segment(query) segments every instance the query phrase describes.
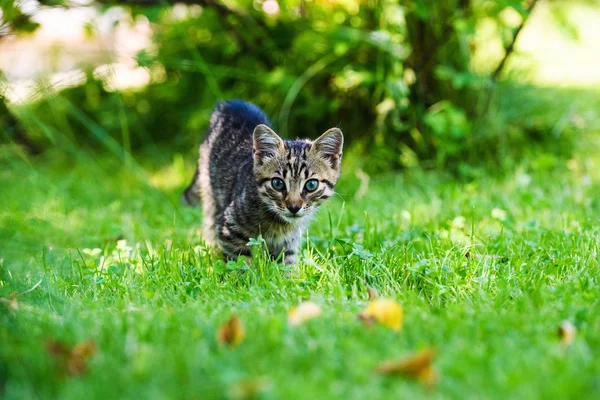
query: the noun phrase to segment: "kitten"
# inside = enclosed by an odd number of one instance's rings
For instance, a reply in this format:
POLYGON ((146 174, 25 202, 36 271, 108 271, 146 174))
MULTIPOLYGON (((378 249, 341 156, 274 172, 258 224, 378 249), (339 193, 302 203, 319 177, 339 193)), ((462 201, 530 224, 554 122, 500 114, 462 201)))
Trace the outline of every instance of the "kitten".
POLYGON ((343 142, 343 135, 340 129, 332 128, 313 142, 309 140, 283 140, 272 130, 265 114, 255 105, 237 100, 220 102, 211 116, 209 132, 201 145, 198 167, 191 183, 182 196, 182 202, 190 206, 202 202, 204 239, 210 244, 222 250, 225 259, 234 259, 241 255, 250 256, 248 241, 261 235, 265 241, 271 257, 278 258, 283 252, 285 265, 294 264, 303 232, 318 207, 334 194, 334 187, 339 176, 343 142))

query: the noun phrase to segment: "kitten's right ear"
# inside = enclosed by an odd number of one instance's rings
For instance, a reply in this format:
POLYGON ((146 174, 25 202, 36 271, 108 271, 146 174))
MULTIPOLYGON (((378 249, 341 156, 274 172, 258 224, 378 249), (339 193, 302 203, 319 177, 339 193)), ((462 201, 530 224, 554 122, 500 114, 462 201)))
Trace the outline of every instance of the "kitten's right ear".
POLYGON ((264 158, 276 156, 279 153, 284 151, 284 144, 282 139, 269 127, 263 124, 258 124, 254 130, 253 137, 253 151, 254 159, 261 162, 264 158))

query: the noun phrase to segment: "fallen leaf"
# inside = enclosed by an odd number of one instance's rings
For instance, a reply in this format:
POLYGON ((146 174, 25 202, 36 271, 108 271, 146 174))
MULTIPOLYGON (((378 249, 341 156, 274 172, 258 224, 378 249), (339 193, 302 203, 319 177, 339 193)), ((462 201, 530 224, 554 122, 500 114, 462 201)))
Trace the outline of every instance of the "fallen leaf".
POLYGON ((561 341, 561 345, 565 348, 570 345, 574 341, 576 334, 576 328, 569 320, 565 320, 561 322, 558 330, 558 334, 561 341))
POLYGON ((301 324, 322 314, 320 306, 312 302, 302 302, 296 307, 291 310, 288 314, 288 325, 292 326, 296 326, 301 324))
POLYGON ((385 361, 376 367, 375 371, 380 374, 385 375, 397 375, 416 380, 427 385, 432 385, 437 381, 438 376, 433 367, 432 363, 435 357, 435 351, 429 348, 414 353, 406 357, 399 360, 391 360, 385 361))
POLYGON ((87 363, 89 359, 96 351, 96 346, 93 340, 87 340, 78 344, 72 348, 66 344, 60 341, 49 340, 46 343, 47 352, 55 359, 60 367, 62 373, 71 376, 79 376, 87 373, 88 367, 87 363))
POLYGON ((256 377, 258 378, 244 379, 236 382, 230 386, 227 392, 228 398, 236 400, 254 399, 259 398, 271 389, 271 384, 267 377, 256 377))
POLYGON ((369 287, 367 288, 368 294, 368 298, 369 300, 373 300, 379 297, 379 295, 376 289, 369 287))
POLYGON ((375 322, 397 331, 402 328, 403 310, 401 306, 393 300, 389 299, 375 299, 369 303, 365 309, 360 313, 358 314, 358 318, 366 324, 370 324, 375 322))
POLYGON ((245 329, 242 323, 236 315, 232 315, 228 321, 219 327, 217 334, 217 341, 222 344, 227 345, 231 347, 235 347, 243 341, 245 337, 245 329))

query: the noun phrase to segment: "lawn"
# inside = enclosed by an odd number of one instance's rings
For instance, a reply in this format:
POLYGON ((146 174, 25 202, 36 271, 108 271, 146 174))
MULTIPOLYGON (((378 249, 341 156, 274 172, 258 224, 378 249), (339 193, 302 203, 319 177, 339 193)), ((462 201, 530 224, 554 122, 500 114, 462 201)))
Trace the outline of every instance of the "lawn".
POLYGON ((262 259, 259 247, 249 267, 243 261, 226 264, 210 253, 199 237, 200 210, 180 207, 178 197, 193 169, 193 159, 179 154, 146 155, 124 164, 110 155, 54 151, 34 159, 6 146, 1 152, 0 265, 0 387, 5 399, 44 398, 271 398, 275 399, 314 398, 600 398, 600 313, 599 260, 600 177, 597 154, 589 147, 570 160, 541 156, 524 161, 508 174, 481 173, 476 180, 458 181, 443 172, 408 171, 371 177, 369 183, 357 179, 351 158, 338 187, 339 196, 322 209, 309 230, 298 272, 262 259), (435 348, 434 368, 439 378, 433 387, 402 377, 381 376, 374 370, 383 360, 396 359, 425 348, 435 348), (403 329, 398 332, 381 325, 365 326, 356 316, 368 303, 368 288, 376 289, 380 297, 395 299, 404 309, 403 329), (53 339, 72 345, 92 339, 97 349, 78 376, 65 376, 65 367, 47 349, 53 339), (235 313, 247 330, 245 339, 234 349, 217 343, 217 329, 235 313), (322 315, 293 328, 287 325, 288 312, 301 302, 309 300, 321 306, 322 315), (573 342, 565 349, 556 332, 563 320, 571 320, 578 332, 573 342))

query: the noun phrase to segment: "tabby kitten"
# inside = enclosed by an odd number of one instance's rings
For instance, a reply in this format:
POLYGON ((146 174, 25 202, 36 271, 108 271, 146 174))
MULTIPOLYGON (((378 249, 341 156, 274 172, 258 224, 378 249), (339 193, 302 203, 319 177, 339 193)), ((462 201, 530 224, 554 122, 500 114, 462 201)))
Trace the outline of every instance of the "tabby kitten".
POLYGON ((211 116, 209 132, 201 145, 198 167, 191 183, 182 196, 182 202, 190 206, 202 202, 204 237, 206 241, 221 250, 227 259, 234 259, 240 255, 249 256, 248 240, 262 235, 272 257, 277 259, 283 252, 286 265, 294 263, 300 244, 302 233, 319 206, 334 194, 334 186, 339 176, 343 142, 343 133, 338 129, 333 127, 313 142, 309 140, 282 140, 269 126, 269 121, 263 112, 255 105, 237 100, 220 102, 211 116))

